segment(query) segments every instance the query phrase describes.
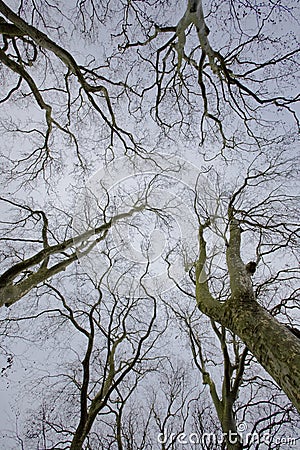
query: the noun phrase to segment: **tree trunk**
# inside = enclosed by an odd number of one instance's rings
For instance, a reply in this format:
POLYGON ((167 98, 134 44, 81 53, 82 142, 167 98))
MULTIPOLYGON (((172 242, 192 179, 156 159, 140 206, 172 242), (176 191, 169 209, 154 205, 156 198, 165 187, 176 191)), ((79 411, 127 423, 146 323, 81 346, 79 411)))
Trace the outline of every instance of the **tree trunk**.
POLYGON ((203 313, 238 335, 263 367, 287 395, 300 413, 300 340, 290 331, 270 314, 256 301, 250 276, 240 256, 241 232, 238 222, 229 213, 230 221, 230 238, 227 250, 227 264, 230 278, 231 296, 225 303, 221 303, 210 295, 208 283, 204 270, 206 258, 206 244, 203 236, 204 228, 209 225, 200 226, 199 234, 200 254, 196 269, 196 296, 198 307, 203 313))
POLYGON ((300 413, 300 340, 281 324, 254 300, 248 301, 244 299, 241 301, 229 301, 226 307, 226 313, 224 314, 223 325, 230 329, 241 338, 258 361, 284 391, 300 413))

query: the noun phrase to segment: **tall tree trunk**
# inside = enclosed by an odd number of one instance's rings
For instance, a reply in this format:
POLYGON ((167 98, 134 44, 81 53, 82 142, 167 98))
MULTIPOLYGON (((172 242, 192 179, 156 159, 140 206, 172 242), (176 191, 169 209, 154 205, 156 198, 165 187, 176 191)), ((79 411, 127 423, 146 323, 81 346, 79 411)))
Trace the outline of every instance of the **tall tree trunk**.
POLYGON ((231 296, 225 303, 221 303, 211 295, 205 274, 206 246, 203 234, 205 227, 209 224, 200 226, 199 235, 200 252, 196 270, 196 296, 198 307, 202 312, 227 328, 240 337, 259 362, 286 394, 300 413, 300 340, 289 330, 258 304, 255 298, 250 275, 247 271, 240 255, 241 233, 239 224, 229 212, 230 224, 230 237, 227 249, 227 264, 230 278, 231 296))

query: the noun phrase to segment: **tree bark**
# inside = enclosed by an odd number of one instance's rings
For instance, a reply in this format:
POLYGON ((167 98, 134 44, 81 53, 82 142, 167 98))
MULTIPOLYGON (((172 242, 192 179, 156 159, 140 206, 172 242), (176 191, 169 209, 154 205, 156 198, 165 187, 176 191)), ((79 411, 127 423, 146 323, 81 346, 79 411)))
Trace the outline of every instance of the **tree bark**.
POLYGON ((238 222, 229 213, 230 223, 230 237, 227 249, 227 263, 230 279, 231 296, 225 303, 221 303, 210 295, 207 277, 205 275, 204 269, 206 258, 205 241, 203 235, 206 226, 200 226, 199 235, 200 252, 196 270, 196 298, 199 309, 205 314, 238 335, 263 367, 286 394, 300 413, 300 341, 294 334, 278 321, 256 301, 250 277, 240 256, 241 230, 238 222))

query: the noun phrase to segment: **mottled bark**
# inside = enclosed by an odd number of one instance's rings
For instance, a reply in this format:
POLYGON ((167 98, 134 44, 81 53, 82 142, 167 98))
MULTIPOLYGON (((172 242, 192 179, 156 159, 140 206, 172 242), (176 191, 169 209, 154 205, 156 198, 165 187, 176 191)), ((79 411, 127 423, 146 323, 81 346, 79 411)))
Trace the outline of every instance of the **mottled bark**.
POLYGON ((202 312, 227 328, 240 337, 259 362, 286 394, 300 413, 300 340, 282 324, 278 321, 256 301, 250 275, 247 271, 240 255, 241 231, 239 224, 230 214, 230 237, 227 249, 227 263, 230 279, 231 296, 225 303, 221 304, 210 295, 207 279, 203 274, 206 257, 205 242, 203 235, 205 227, 200 227, 199 237, 200 247, 200 254, 197 266, 196 295, 198 306, 202 312))

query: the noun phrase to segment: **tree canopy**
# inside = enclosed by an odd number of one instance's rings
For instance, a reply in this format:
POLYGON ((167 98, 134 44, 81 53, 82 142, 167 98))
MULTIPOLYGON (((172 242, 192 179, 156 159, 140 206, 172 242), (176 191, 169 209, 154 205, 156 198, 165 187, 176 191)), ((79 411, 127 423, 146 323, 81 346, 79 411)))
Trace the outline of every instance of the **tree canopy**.
POLYGON ((299 8, 293 1, 216 0, 162 1, 22 1, 0 2, 0 43, 1 220, 0 281, 2 381, 8 383, 6 398, 17 399, 23 386, 27 386, 21 400, 10 408, 17 419, 3 435, 4 448, 49 448, 176 449, 185 443, 203 448, 254 449, 256 444, 245 437, 245 422, 252 437, 257 434, 260 445, 267 429, 270 448, 276 448, 288 435, 294 439, 300 407, 299 228, 298 120, 299 8), (223 433, 219 442, 204 440, 205 433, 223 433))

